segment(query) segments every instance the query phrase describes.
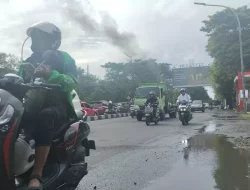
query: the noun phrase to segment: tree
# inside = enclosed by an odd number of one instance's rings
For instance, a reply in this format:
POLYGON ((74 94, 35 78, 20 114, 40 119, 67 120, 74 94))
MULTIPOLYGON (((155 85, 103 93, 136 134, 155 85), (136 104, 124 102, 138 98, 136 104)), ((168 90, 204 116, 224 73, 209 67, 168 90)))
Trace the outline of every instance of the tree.
MULTIPOLYGON (((207 34, 208 38, 208 43, 206 48, 209 54, 214 60, 211 71, 212 80, 214 89, 217 97, 226 98, 229 103, 231 103, 232 97, 233 81, 235 77, 240 70, 240 64, 239 43, 237 25, 236 19, 234 14, 229 10, 225 9, 225 10, 218 12, 211 16, 209 16, 209 20, 203 21, 205 26, 200 29, 207 34)), ((250 69, 250 9, 248 9, 246 5, 235 10, 239 17, 241 22, 242 28, 242 34, 244 61, 245 69, 248 70, 250 69)))
POLYGON ((89 75, 85 74, 84 69, 83 69, 79 67, 77 68, 78 78, 78 88, 77 90, 79 94, 80 99, 83 101, 84 101, 88 102, 92 100, 91 94, 95 91, 98 85, 98 78, 93 75, 89 75))
POLYGON ((18 64, 18 59, 15 55, 3 53, 0 53, 0 76, 2 76, 7 73, 14 72, 16 72, 18 64))
POLYGON ((192 100, 202 100, 207 102, 211 101, 211 99, 208 94, 206 89, 203 87, 191 87, 187 88, 187 93, 191 96, 192 100))
MULTIPOLYGON (((172 77, 170 69, 169 64, 165 63, 157 63, 155 59, 148 59, 146 60, 138 59, 136 60, 132 60, 128 63, 117 63, 109 62, 101 66, 106 69, 105 83, 103 80, 103 85, 106 85, 106 87, 103 91, 98 93, 100 95, 101 93, 103 97, 106 96, 110 99, 114 101, 126 101, 126 97, 130 94, 135 91, 136 87, 141 83, 166 81, 164 80, 172 77)), ((95 93, 95 98, 99 97, 95 93)))
POLYGON ((163 63, 158 64, 155 59, 151 59, 143 60, 140 59, 136 60, 132 60, 128 63, 120 63, 108 62, 101 66, 106 70, 105 80, 102 80, 92 75, 86 75, 83 69, 79 68, 78 69, 79 86, 78 91, 82 100, 86 101, 97 100, 111 100, 114 102, 120 102, 127 101, 127 96, 132 95, 131 92, 134 92, 139 83, 152 82, 156 82, 165 81, 165 79, 169 79, 172 77, 170 69, 169 64, 163 63))

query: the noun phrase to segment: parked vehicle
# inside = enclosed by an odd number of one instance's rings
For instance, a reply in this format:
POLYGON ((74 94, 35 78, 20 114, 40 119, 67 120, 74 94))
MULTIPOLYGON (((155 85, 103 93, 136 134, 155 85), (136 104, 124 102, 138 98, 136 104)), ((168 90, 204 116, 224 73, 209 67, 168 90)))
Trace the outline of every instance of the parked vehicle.
POLYGON ((83 111, 86 111, 88 116, 97 116, 98 114, 99 109, 98 111, 98 109, 94 109, 93 106, 92 106, 85 102, 81 102, 81 106, 83 111))
POLYGON ((111 109, 107 108, 104 113, 105 115, 110 114, 117 114, 117 112, 114 107, 111 109))
MULTIPOLYGON (((35 108, 32 112, 38 111, 43 104, 42 101, 46 96, 49 91, 53 90, 55 91, 60 90, 60 86, 49 84, 26 84, 20 83, 15 86, 17 88, 11 90, 6 88, 5 86, 0 86, 0 105, 1 110, 0 121, 0 150, 2 154, 0 158, 0 171, 0 190, 23 190, 27 185, 31 170, 34 164, 35 152, 34 140, 28 135, 29 133, 25 127, 20 125, 23 118, 23 114, 26 110, 25 101, 26 96, 24 95, 30 90, 38 91, 39 97, 39 101, 34 101, 36 104, 35 108), (20 88, 20 92, 15 91, 20 88)), ((90 128, 88 124, 81 119, 86 120, 87 115, 85 111, 83 115, 79 115, 79 118, 69 119, 56 133, 51 146, 50 153, 43 171, 43 190, 49 190, 62 189, 60 190, 70 189, 74 190, 80 181, 87 173, 87 164, 85 160, 85 157, 90 155, 90 149, 95 149, 95 142, 87 139, 90 132, 90 128)), ((6 75, 6 77, 20 78, 19 76, 12 74, 14 75, 6 75)), ((81 106, 78 100, 78 107, 81 106)))
POLYGON ((215 109, 220 109, 221 106, 219 105, 212 105, 212 108, 215 109))
POLYGON ((210 105, 209 107, 209 103, 204 103, 205 109, 209 109, 210 105))
POLYGON ((93 108, 98 110, 98 115, 103 115, 105 111, 108 107, 108 102, 104 100, 100 100, 102 101, 93 101, 92 100, 91 105, 93 108))
POLYGON ((130 109, 130 102, 122 102, 123 107, 124 109, 124 113, 128 113, 130 109))
POLYGON ((153 91, 157 97, 159 101, 160 119, 163 120, 165 119, 165 114, 169 114, 170 118, 175 118, 177 113, 177 106, 175 105, 175 101, 176 97, 174 97, 174 88, 169 84, 165 83, 161 82, 163 83, 143 83, 136 89, 134 101, 134 105, 138 105, 137 116, 137 120, 140 121, 143 119, 141 118, 145 116, 145 105, 144 105, 148 97, 149 92, 153 91))
POLYGON ((191 110, 192 112, 196 111, 200 111, 205 112, 205 107, 202 100, 194 100, 191 105, 191 110))
POLYGON ((76 91, 74 90, 72 91, 72 95, 73 99, 72 100, 73 104, 77 117, 81 118, 79 117, 81 117, 83 113, 81 105, 81 101, 76 91))
POLYGON ((221 105, 221 101, 217 100, 212 100, 212 108, 215 109, 220 109, 221 105))
POLYGON ((115 103, 114 105, 115 109, 117 112, 118 113, 128 113, 129 109, 129 104, 125 102, 120 102, 122 103, 115 103))
POLYGON ((192 118, 193 118, 190 108, 190 103, 185 101, 185 100, 181 102, 178 108, 179 116, 179 120, 181 121, 183 125, 187 125, 192 118))
POLYGON ((160 119, 159 112, 159 108, 157 104, 149 104, 145 106, 145 111, 146 125, 149 126, 151 122, 154 122, 155 124, 159 124, 158 123, 160 119), (156 110, 155 117, 153 113, 153 112, 155 108, 156 109, 155 112, 156 110))

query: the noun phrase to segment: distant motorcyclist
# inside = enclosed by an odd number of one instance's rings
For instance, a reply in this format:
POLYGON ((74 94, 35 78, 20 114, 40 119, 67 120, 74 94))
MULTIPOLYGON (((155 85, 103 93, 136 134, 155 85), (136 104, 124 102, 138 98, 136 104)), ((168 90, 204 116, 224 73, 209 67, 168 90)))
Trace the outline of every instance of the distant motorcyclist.
POLYGON ((153 116, 156 117, 156 109, 159 103, 158 98, 156 97, 154 92, 152 90, 149 94, 149 97, 145 103, 145 105, 148 105, 149 103, 153 105, 153 116))
POLYGON ((182 101, 186 101, 187 103, 191 103, 191 99, 190 95, 187 94, 185 89, 183 87, 180 91, 181 94, 178 96, 177 100, 177 104, 181 103, 182 101))
POLYGON ((111 100, 110 100, 108 104, 108 109, 111 111, 113 107, 113 104, 111 100))
MULTIPOLYGON (((190 95, 187 94, 185 89, 183 87, 180 91, 181 94, 178 96, 177 101, 177 105, 182 104, 180 103, 185 102, 189 105, 191 103, 191 99, 190 95)), ((190 114, 191 113, 190 106, 188 106, 188 110, 190 114)), ((180 119, 180 112, 178 112, 179 116, 180 119)))

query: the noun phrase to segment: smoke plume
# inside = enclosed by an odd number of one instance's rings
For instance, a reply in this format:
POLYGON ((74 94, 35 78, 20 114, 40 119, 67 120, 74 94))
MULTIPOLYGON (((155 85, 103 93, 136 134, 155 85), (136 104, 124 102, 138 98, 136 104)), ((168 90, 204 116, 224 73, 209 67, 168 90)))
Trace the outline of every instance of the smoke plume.
POLYGON ((141 52, 140 48, 137 42, 137 40, 135 34, 128 32, 121 32, 118 30, 118 26, 114 18, 111 17, 108 13, 104 13, 100 14, 101 18, 101 22, 100 23, 98 22, 90 16, 84 8, 82 3, 76 0, 65 0, 64 9, 64 14, 71 20, 77 23, 82 29, 85 33, 86 36, 93 37, 100 37, 104 39, 104 41, 106 41, 114 45, 120 49, 123 52, 132 56, 136 56, 140 54, 141 52))

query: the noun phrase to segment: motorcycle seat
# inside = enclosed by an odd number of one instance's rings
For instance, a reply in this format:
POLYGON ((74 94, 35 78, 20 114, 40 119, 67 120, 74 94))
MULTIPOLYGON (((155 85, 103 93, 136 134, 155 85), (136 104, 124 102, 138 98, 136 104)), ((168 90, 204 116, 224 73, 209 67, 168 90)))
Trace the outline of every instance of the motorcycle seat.
POLYGON ((63 136, 64 138, 64 134, 62 133, 66 133, 65 132, 69 126, 77 121, 77 119, 75 118, 71 118, 67 121, 69 122, 64 123, 55 133, 53 140, 54 143, 59 141, 63 136))

